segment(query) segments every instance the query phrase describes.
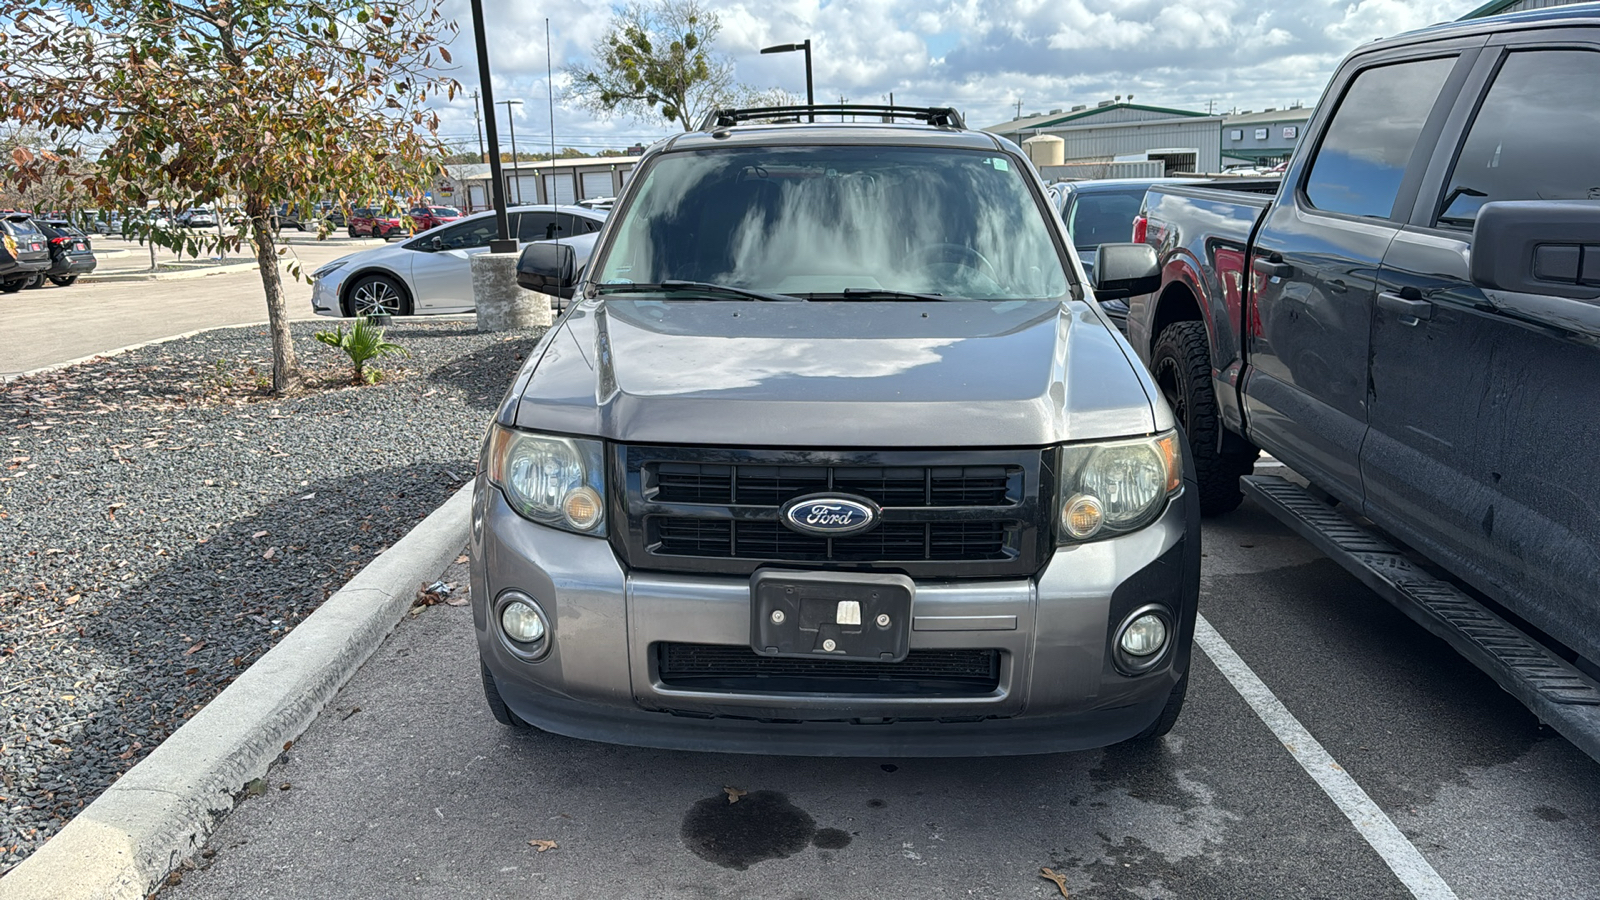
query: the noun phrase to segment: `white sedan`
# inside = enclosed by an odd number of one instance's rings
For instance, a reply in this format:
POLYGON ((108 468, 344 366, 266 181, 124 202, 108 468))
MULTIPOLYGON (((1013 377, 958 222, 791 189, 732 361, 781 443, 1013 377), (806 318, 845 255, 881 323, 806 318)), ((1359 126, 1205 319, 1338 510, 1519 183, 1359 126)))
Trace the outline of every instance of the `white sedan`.
MULTIPOLYGON (((314 313, 330 316, 413 315, 471 312, 475 309, 469 257, 487 251, 489 241, 498 235, 493 211, 477 214, 428 231, 403 242, 361 251, 334 260, 312 273, 314 313)), ((577 206, 530 205, 509 209, 510 227, 521 247, 535 241, 572 238, 579 247, 579 257, 586 260, 606 213, 577 206)))

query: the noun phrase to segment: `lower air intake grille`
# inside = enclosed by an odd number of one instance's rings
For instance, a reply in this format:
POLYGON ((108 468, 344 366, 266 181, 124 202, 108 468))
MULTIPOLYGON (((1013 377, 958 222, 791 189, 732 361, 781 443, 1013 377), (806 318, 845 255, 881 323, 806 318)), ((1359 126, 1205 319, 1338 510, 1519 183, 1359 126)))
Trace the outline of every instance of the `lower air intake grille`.
POLYGON ((834 692, 839 693, 923 695, 988 694, 997 687, 999 679, 999 652, 995 650, 945 649, 912 649, 904 661, 897 663, 862 662, 826 659, 766 657, 740 646, 661 643, 655 644, 660 682, 669 687, 694 690, 778 693, 834 692))

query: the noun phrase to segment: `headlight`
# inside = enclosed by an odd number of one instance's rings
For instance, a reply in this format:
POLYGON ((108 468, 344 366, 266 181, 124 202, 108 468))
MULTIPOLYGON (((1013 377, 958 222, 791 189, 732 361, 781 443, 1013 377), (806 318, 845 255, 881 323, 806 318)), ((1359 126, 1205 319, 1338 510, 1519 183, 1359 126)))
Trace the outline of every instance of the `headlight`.
POLYGON ((350 261, 347 259, 340 259, 329 263, 321 267, 313 272, 311 278, 314 282, 330 274, 346 265, 350 261))
POLYGON ((1058 537, 1062 541, 1082 541, 1136 530, 1152 521, 1182 484, 1182 463, 1176 431, 1153 437, 1112 442, 1065 446, 1061 451, 1059 473, 1061 502, 1058 537))
POLYGON ((522 516, 539 523, 579 533, 601 536, 606 534, 605 521, 603 445, 598 441, 542 435, 493 425, 485 451, 490 481, 503 490, 511 506, 522 516))

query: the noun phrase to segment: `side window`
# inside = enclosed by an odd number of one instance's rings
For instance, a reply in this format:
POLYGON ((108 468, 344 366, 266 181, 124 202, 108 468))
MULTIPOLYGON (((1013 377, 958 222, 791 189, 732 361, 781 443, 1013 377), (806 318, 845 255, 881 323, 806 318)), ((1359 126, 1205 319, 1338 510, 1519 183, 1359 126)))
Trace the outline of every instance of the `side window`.
POLYGON ((1479 206, 1495 200, 1528 200, 1600 199, 1600 166, 1596 162, 1600 147, 1600 109, 1590 102, 1576 102, 1576 98, 1600 96, 1600 53, 1580 50, 1515 51, 1506 58, 1470 128, 1440 204, 1439 227, 1472 229, 1479 206))
POLYGON ((575 233, 579 234, 592 233, 600 230, 603 223, 595 220, 581 217, 574 217, 577 226, 575 233))
POLYGON ((1347 89, 1322 139, 1305 185, 1305 194, 1314 208, 1331 212, 1383 218, 1389 218, 1408 164, 1428 116, 1456 60, 1452 57, 1408 62, 1369 69, 1360 73, 1347 89))
POLYGON ((486 216, 480 219, 452 224, 424 234, 428 244, 436 237, 442 243, 442 249, 449 250, 487 247, 490 241, 498 237, 497 223, 494 216, 486 216))
POLYGON ((518 240, 524 242, 540 241, 566 236, 566 233, 557 233, 558 217, 555 213, 541 212, 523 212, 517 230, 518 240))

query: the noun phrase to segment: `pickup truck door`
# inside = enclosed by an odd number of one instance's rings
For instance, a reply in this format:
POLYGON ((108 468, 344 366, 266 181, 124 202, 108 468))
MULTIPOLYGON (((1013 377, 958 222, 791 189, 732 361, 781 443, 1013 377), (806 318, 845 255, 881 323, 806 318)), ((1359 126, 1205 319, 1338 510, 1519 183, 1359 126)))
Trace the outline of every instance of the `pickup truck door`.
POLYGON ((1439 102, 1458 67, 1460 51, 1410 49, 1407 54, 1370 60, 1341 72, 1326 96, 1339 98, 1310 159, 1299 157, 1290 168, 1278 198, 1259 226, 1250 263, 1252 311, 1245 337, 1250 367, 1243 396, 1250 436, 1283 461, 1346 502, 1359 503, 1362 493, 1358 458, 1367 427, 1369 337, 1379 266, 1400 225, 1395 210, 1409 210, 1428 155, 1414 153, 1430 130, 1437 132, 1449 104, 1439 102))
MULTIPOLYGON (((1506 35, 1485 51, 1446 132, 1437 152, 1406 226, 1385 255, 1372 331, 1370 431, 1361 455, 1367 516, 1592 660, 1600 660, 1600 470, 1595 463, 1600 433, 1594 398, 1600 382, 1600 291, 1570 290, 1567 297, 1479 289, 1468 275, 1474 223, 1479 206, 1491 201, 1594 200, 1600 213, 1600 91, 1600 48, 1593 29, 1506 35)), ((1571 254, 1573 265, 1600 285, 1600 255, 1571 254)))

